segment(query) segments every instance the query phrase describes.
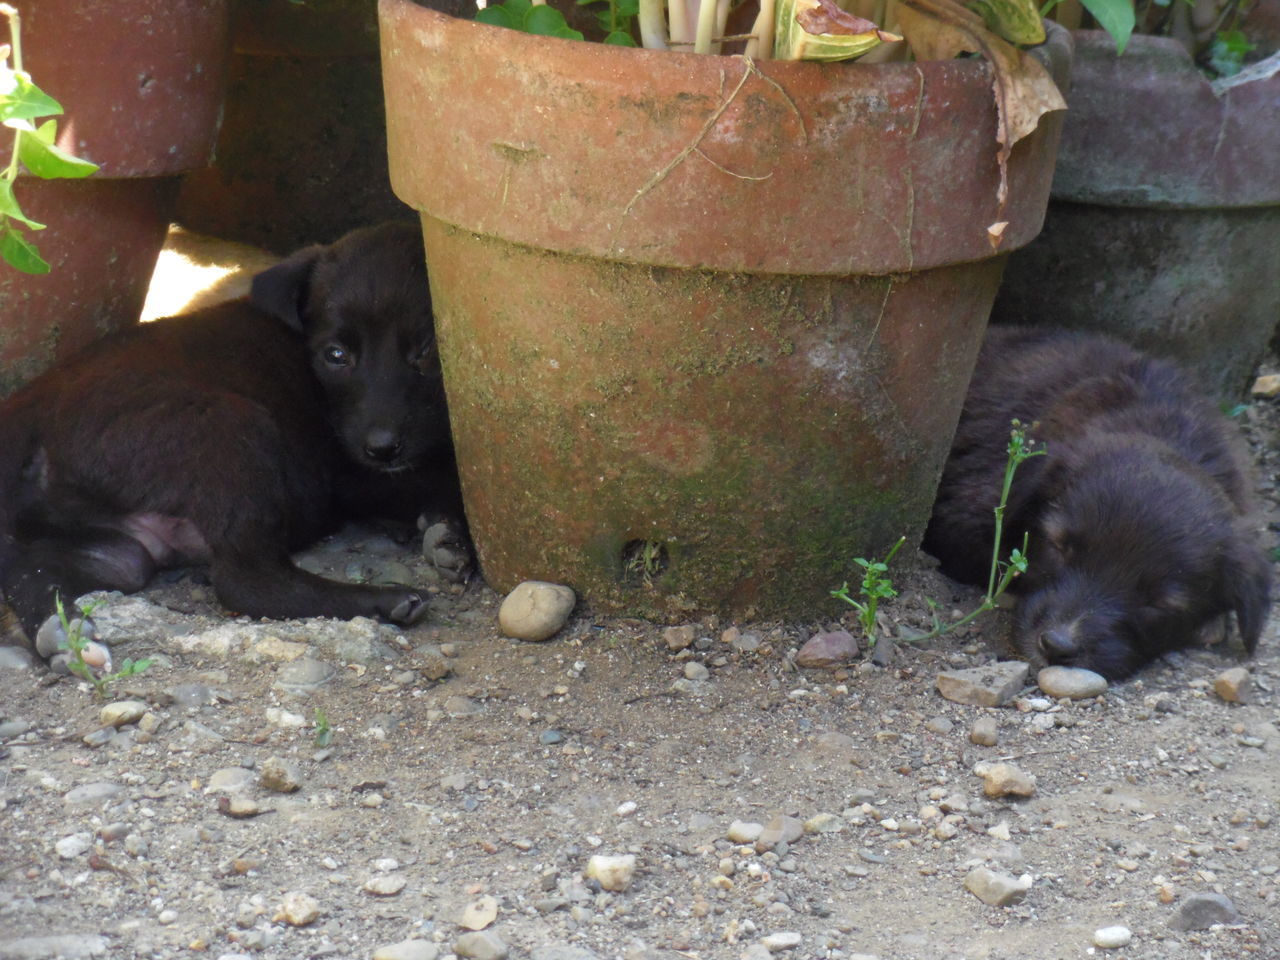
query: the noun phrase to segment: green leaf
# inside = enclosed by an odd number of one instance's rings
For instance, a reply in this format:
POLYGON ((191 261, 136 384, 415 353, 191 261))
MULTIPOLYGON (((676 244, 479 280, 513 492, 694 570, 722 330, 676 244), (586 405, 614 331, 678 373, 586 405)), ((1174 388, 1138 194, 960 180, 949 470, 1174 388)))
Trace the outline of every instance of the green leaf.
POLYGON ((616 7, 617 16, 620 18, 634 17, 639 15, 639 0, 618 0, 616 7))
POLYGON ((516 20, 517 24, 516 29, 523 29, 523 21, 533 6, 531 0, 507 0, 503 5, 516 20))
POLYGON ((58 148, 53 142, 56 132, 56 121, 51 119, 42 124, 34 133, 26 133, 19 137, 19 154, 21 162, 33 174, 41 178, 83 178, 98 170, 98 165, 77 157, 58 148))
POLYGON ((1241 31, 1237 30, 1218 31, 1209 50, 1208 62, 1210 67, 1221 77, 1235 76, 1242 69, 1246 55, 1256 48, 1241 31))
POLYGON ((523 26, 524 31, 536 35, 582 40, 584 36, 579 32, 569 28, 562 13, 546 4, 531 7, 524 17, 523 26))
POLYGON ((5 68, 0 71, 0 122, 14 118, 32 119, 62 113, 63 109, 59 103, 35 86, 25 74, 5 68))
POLYGON ((1116 45, 1117 53, 1123 53, 1135 25, 1135 16, 1131 0, 1081 0, 1082 4, 1104 30, 1111 35, 1116 45))
POLYGON ((1035 0, 972 0, 966 6, 981 15, 989 29, 1010 43, 1031 45, 1044 42, 1045 36, 1043 22, 1035 0))
POLYGON ((22 211, 13 192, 13 181, 0 179, 0 215, 15 219, 36 230, 44 229, 45 225, 28 218, 22 211))
POLYGON ((36 247, 31 243, 17 230, 6 224, 0 227, 0 256, 12 267, 24 273, 40 275, 50 273, 50 265, 41 258, 36 247))
POLYGON ((521 26, 520 20, 503 6, 490 6, 478 11, 475 18, 477 22, 519 30, 521 26))

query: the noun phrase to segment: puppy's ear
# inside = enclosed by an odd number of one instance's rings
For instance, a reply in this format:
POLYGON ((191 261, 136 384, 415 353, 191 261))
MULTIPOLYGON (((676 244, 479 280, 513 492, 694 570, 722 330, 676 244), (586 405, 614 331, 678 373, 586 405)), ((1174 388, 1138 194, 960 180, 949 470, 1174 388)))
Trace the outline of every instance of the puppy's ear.
POLYGON ((1232 538, 1224 556, 1223 579, 1227 600, 1235 611, 1238 630, 1248 653, 1252 655, 1255 651, 1270 608, 1271 594, 1271 565, 1250 531, 1240 531, 1232 538))
POLYGON ((325 247, 314 245, 297 251, 276 265, 254 276, 251 286, 250 301, 257 308, 276 317, 295 330, 302 331, 312 271, 325 247))

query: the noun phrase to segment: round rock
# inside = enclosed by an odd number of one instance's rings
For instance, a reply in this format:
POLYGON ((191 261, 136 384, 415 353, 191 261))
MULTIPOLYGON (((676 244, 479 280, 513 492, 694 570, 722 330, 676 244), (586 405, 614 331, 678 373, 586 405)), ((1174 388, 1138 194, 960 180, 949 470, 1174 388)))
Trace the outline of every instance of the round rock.
POLYGON ((631 854, 617 856, 594 855, 590 858, 585 872, 587 877, 596 879, 605 890, 616 892, 624 891, 629 885, 634 875, 636 867, 636 857, 631 854))
POLYGON ((564 626, 577 599, 573 590, 566 586, 540 581, 525 581, 510 592, 501 605, 498 616, 500 629, 507 637, 529 641, 541 641, 550 638, 564 626))
POLYGON ((147 711, 148 707, 145 702, 137 700, 125 700, 106 704, 100 711, 100 722, 105 726, 119 727, 128 724, 137 722, 147 711))
POLYGON ((318 919, 322 911, 318 900, 305 892, 299 891, 290 891, 283 896, 276 919, 283 920, 292 926, 299 927, 308 925, 318 919))
POLYGON ((1098 929, 1094 932, 1092 943, 1102 949, 1116 949, 1128 945, 1132 939, 1132 933, 1127 927, 1118 925, 1098 929))
POLYGON ((283 793, 294 792, 300 788, 303 778, 301 772, 297 766, 278 757, 271 757, 262 763, 260 769, 260 782, 263 787, 270 790, 283 793))
POLYGON ((1037 675, 1037 683, 1044 693, 1054 698, 1087 699, 1101 695, 1108 687, 1108 681, 1099 674, 1085 669, 1060 666, 1051 666, 1041 669, 1037 675))

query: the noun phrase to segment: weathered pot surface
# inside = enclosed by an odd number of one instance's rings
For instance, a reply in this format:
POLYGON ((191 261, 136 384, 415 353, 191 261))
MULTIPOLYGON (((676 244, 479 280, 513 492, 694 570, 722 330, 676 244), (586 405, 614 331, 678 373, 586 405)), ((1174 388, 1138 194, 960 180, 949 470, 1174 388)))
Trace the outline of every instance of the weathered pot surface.
MULTIPOLYGON (((565 582, 597 608, 661 617, 708 609, 737 616, 813 615, 861 555, 883 554, 900 535, 919 541, 1002 268, 985 231, 997 215, 994 110, 986 65, 972 61, 872 67, 765 62, 749 69, 741 58, 626 50, 542 38, 444 17, 400 0, 381 0, 383 54, 393 186, 421 213, 466 505, 486 579, 502 591, 527 578, 565 582)), ((1014 151, 1006 243, 1012 248, 1034 237, 1046 203, 1058 120, 1053 117, 1014 151)))
POLYGON ((1198 70, 1184 47, 1173 39, 1135 34, 1124 54, 1117 56, 1112 38, 1103 31, 1075 31, 1076 59, 1053 192, 1055 198, 1084 202, 1175 207, 1247 207, 1280 203, 1280 66, 1280 51, 1233 77, 1211 82, 1198 70))

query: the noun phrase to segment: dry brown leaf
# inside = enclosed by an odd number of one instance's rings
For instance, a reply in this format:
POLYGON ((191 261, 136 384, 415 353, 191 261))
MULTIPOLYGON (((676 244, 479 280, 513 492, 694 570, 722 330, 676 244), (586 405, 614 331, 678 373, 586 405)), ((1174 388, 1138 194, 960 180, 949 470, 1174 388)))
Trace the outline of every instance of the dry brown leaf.
POLYGON ((1006 42, 987 29, 981 17, 951 0, 902 0, 897 7, 900 25, 918 60, 947 60, 962 52, 979 52, 992 64, 993 90, 998 113, 997 133, 1000 180, 997 196, 1000 211, 1004 209, 1008 194, 1007 166, 1012 147, 1035 129, 1043 114, 1066 108, 1066 103, 1048 71, 1036 58, 1006 42))

